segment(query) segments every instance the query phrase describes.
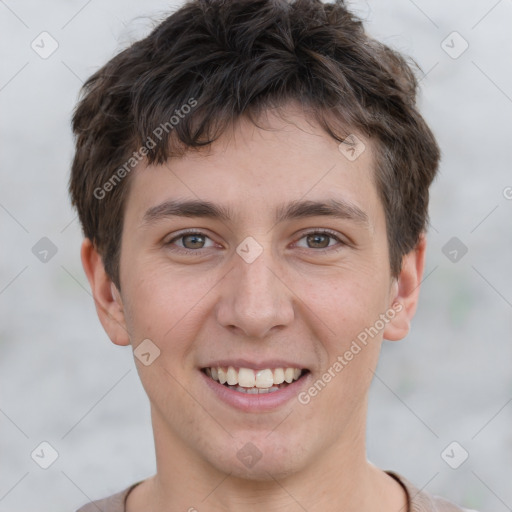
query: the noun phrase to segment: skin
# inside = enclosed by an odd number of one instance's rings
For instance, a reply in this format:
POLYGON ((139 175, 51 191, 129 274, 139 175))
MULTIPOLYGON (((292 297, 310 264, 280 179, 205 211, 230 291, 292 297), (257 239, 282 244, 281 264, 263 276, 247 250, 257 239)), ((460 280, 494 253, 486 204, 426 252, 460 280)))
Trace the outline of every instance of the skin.
POLYGON ((399 279, 391 277, 384 211, 373 181, 374 154, 371 141, 365 140, 366 150, 353 162, 339 151, 338 143, 305 117, 300 109, 290 103, 283 111, 285 117, 267 111, 265 131, 242 119, 210 147, 158 166, 141 166, 134 171, 124 219, 120 265, 120 292, 106 274, 100 257, 89 240, 83 242, 81 256, 102 325, 114 344, 135 347, 147 338, 160 348, 160 356, 148 367, 135 360, 142 383, 150 401, 158 472, 129 493, 127 512, 187 510, 194 506, 198 511, 341 511, 345 512, 406 510, 406 494, 395 480, 366 460, 365 437, 368 393, 383 339, 400 340, 407 334, 415 312, 424 265, 426 243, 423 234, 416 249, 405 255, 399 279), (270 413, 242 412, 220 401, 205 384, 198 369, 217 358, 244 357, 250 360, 291 357, 310 370, 311 382, 319 378, 348 349, 357 335, 398 302, 403 308, 306 406, 293 399, 270 413), (346 219, 318 216, 274 223, 275 208, 289 201, 303 199, 323 201, 332 198, 343 199, 357 205, 368 216, 368 225, 346 219), (146 227, 142 221, 145 211, 163 201, 175 199, 204 199, 231 208, 235 216, 229 221, 198 217, 168 217, 146 227), (264 250, 250 265, 237 254, 236 247, 250 235, 264 250), (263 457, 251 468, 245 467, 235 455, 249 441, 261 451, 263 457), (339 238, 320 238, 323 250, 306 236, 308 231, 332 229, 339 238), (206 239, 174 238, 190 227, 206 235, 206 239))

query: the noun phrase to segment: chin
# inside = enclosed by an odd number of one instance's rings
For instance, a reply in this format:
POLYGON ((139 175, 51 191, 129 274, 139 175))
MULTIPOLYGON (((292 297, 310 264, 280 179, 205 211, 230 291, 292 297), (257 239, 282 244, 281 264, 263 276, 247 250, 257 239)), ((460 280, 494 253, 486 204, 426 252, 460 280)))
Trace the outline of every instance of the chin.
POLYGON ((284 478, 301 470, 305 463, 303 459, 305 456, 303 448, 298 451, 297 446, 304 445, 289 437, 285 438, 277 434, 271 434, 267 431, 258 436, 253 434, 235 438, 229 446, 219 447, 219 451, 223 456, 212 454, 213 458, 209 456, 209 461, 218 471, 229 474, 233 477, 253 481, 271 481, 284 478), (275 436, 271 441, 270 436, 275 436))

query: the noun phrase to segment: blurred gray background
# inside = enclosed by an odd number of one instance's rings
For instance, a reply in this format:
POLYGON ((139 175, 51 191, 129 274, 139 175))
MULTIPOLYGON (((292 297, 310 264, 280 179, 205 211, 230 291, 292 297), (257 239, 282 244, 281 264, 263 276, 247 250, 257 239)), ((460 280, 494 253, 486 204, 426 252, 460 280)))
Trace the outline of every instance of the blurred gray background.
MULTIPOLYGON (((1 183, 0 196, 1 262, 0 273, 0 512, 72 512, 89 500, 109 495, 155 473, 155 462, 148 402, 138 378, 130 349, 113 345, 100 326, 79 257, 81 232, 67 195, 67 184, 73 149, 69 121, 82 82, 122 48, 149 32, 154 22, 180 4, 161 1, 36 0, 0 0, 1 67, 0 74, 1 183), (58 459, 47 469, 41 468, 33 459, 45 440, 58 452, 58 459), (57 253, 38 253, 43 236, 51 240, 57 253)), ((398 471, 419 487, 474 509, 498 512, 512 509, 512 276, 510 271, 512 259, 512 1, 388 0, 350 3, 366 21, 369 33, 413 57, 423 69, 421 107, 444 152, 440 173, 431 191, 431 224, 425 279, 411 334, 402 342, 384 342, 381 360, 372 385, 368 420, 368 458, 379 467, 398 471)))

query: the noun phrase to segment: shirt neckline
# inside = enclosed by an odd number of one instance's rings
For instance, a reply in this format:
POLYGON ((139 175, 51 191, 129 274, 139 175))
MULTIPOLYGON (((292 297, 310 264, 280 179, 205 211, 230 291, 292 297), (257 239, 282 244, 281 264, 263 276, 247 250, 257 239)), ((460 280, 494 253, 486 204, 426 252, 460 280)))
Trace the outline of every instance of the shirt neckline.
MULTIPOLYGON (((390 476, 398 482, 404 490, 406 494, 407 507, 406 510, 401 510, 397 512, 411 512, 414 498, 420 491, 414 488, 415 487, 402 476, 395 472, 391 470, 384 470, 384 472, 390 476)), ((126 512, 126 505, 129 494, 133 491, 133 489, 145 481, 146 480, 142 480, 133 484, 126 489, 123 501, 123 512, 126 512)))

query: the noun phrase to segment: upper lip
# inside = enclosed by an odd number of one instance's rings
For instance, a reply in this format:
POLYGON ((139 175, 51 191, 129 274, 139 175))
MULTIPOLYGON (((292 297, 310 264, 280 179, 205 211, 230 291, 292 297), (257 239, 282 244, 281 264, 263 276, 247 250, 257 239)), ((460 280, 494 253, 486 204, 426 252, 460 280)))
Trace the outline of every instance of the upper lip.
POLYGON ((238 359, 227 359, 217 360, 202 366, 200 368, 222 367, 247 368, 257 370, 280 368, 297 368, 305 371, 307 367, 299 363, 289 361, 282 359, 276 359, 261 361, 251 361, 244 359, 236 358, 238 359))

